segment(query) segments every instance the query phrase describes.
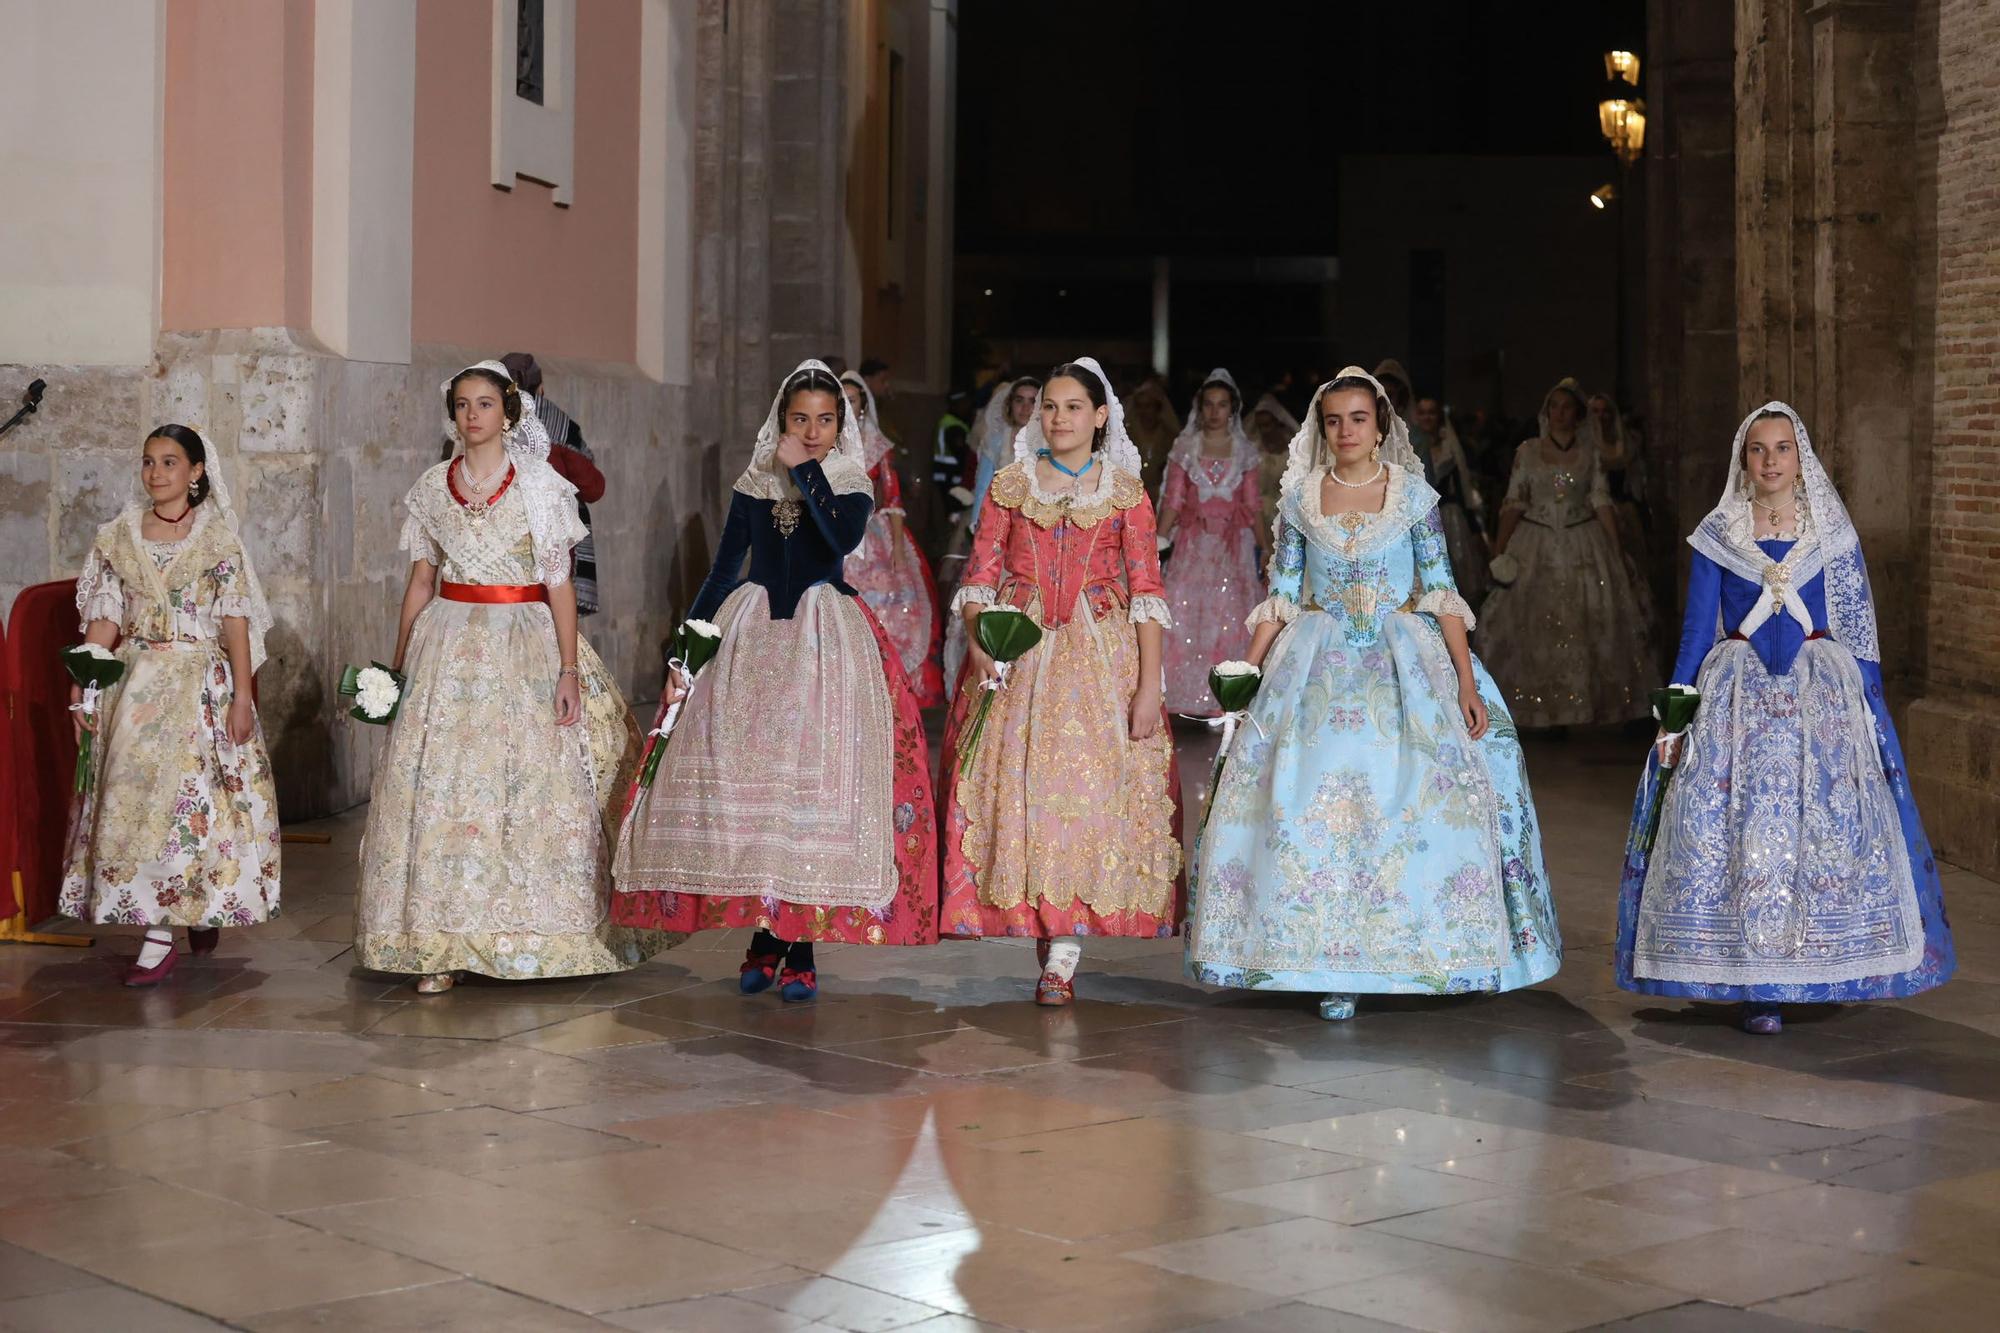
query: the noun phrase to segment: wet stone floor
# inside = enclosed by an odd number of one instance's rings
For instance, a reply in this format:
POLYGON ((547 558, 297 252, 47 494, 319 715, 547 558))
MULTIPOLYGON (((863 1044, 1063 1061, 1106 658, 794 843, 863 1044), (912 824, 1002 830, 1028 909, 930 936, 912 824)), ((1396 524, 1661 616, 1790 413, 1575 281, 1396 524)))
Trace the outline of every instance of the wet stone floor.
MULTIPOLYGON (((1934 1329, 1991 1327, 2000 1289, 2000 899, 1993 884, 1953 869, 1945 880, 1962 966, 1955 983, 1913 1002, 1797 1012, 1781 1039, 1745 1037, 1721 1010, 1620 994, 1609 973, 1616 871, 1640 741, 1599 736, 1530 746, 1568 954, 1554 981, 1511 996, 1365 1003, 1352 1024, 1320 1023, 1306 999, 1213 993, 1183 980, 1176 941, 1094 944, 1070 1011, 1032 1007, 1033 951, 1013 942, 821 950, 822 999, 802 1009, 734 993, 741 936, 701 936, 632 973, 593 981, 468 985, 440 998, 353 968, 348 944, 360 813, 322 822, 331 844, 286 846, 284 918, 240 933, 151 993, 115 984, 136 933, 105 929, 89 951, 0 945, 0 1328, 12 1330, 674 1330, 678 1333, 789 1333, 794 1330, 1478 1330, 1934 1329)), ((1189 790, 1205 783, 1212 738, 1182 734, 1189 790)))

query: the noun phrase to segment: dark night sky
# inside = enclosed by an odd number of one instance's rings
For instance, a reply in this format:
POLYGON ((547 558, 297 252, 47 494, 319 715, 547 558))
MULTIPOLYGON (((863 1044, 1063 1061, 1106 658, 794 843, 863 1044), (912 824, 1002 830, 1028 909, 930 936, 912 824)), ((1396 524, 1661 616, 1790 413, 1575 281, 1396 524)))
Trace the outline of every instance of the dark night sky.
POLYGON ((1072 253, 1324 253, 1340 189, 1334 164, 1341 154, 1579 155, 1606 152, 1594 119, 1604 83, 1601 53, 1613 45, 1643 49, 1643 0, 1383 0, 1378 3, 1176 0, 960 0, 956 248, 966 254, 1015 252, 1055 245, 1072 253))

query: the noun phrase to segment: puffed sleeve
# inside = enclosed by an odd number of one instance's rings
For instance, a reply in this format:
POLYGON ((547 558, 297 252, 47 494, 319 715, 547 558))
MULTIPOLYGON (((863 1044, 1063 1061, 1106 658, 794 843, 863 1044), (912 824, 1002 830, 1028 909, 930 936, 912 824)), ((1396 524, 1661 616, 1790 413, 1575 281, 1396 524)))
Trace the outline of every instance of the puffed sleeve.
POLYGON ((217 595, 214 613, 217 618, 251 618, 250 586, 240 553, 233 553, 216 563, 212 571, 217 595))
POLYGON ((122 583, 109 562, 97 548, 93 547, 88 554, 77 581, 76 602, 80 617, 79 631, 87 632, 92 622, 100 619, 123 627, 124 599, 122 583))
POLYGON ((875 477, 879 499, 878 512, 885 515, 903 515, 905 511, 902 500, 899 476, 892 455, 885 455, 877 465, 875 477))
POLYGON ((949 608, 950 614, 957 615, 969 604, 991 605, 996 601, 1010 528, 1015 516, 1014 511, 996 501, 989 484, 978 512, 966 570, 949 608))
POLYGON ((1234 498, 1237 523, 1253 530, 1260 524, 1263 513, 1263 497, 1260 473, 1255 467, 1246 470, 1239 480, 1234 498))
POLYGON ((1159 560, 1157 523, 1151 500, 1142 494, 1137 503, 1123 511, 1122 548, 1130 597, 1128 614, 1132 623, 1154 622, 1164 628, 1172 626, 1172 617, 1163 593, 1163 583, 1159 560))
POLYGON ((1245 626, 1252 629, 1263 622, 1289 624, 1299 616, 1305 563, 1305 544, 1303 536, 1281 507, 1275 546, 1267 568, 1269 596, 1251 611, 1245 626))
POLYGON ((1509 481, 1502 508, 1525 509, 1532 503, 1529 451, 1537 447, 1539 442, 1531 440, 1522 443, 1517 449, 1509 477, 1509 481))
POLYGON ((842 555, 852 552, 862 541, 874 502, 873 490, 834 493, 819 461, 809 460, 790 469, 791 476, 815 525, 833 550, 842 555))
POLYGON ((692 619, 712 620, 729 594, 741 583, 743 566, 750 544, 750 498, 738 492, 733 492, 731 506, 712 566, 689 613, 692 619))
POLYGON ((1697 681, 1702 664, 1716 643, 1719 630, 1720 600, 1724 570, 1710 558, 1697 550, 1692 556, 1681 640, 1671 679, 1672 683, 1693 686, 1697 681))
POLYGON ((1160 508, 1161 514, 1176 514, 1182 509, 1186 501, 1189 484, 1185 469, 1179 462, 1170 460, 1167 466, 1160 508))
POLYGON ((1448 557, 1448 550, 1438 507, 1433 506, 1411 530, 1420 594, 1415 610, 1436 617, 1449 615, 1459 618, 1468 632, 1476 627, 1476 616, 1456 588, 1448 557))

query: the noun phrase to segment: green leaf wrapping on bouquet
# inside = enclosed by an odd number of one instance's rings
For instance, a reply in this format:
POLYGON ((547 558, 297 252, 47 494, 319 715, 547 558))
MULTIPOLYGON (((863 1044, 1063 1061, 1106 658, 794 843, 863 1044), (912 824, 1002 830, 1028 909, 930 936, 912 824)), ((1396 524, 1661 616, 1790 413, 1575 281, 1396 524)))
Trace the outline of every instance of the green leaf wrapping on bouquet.
POLYGON ((683 622, 674 634, 672 655, 683 663, 690 679, 714 658, 719 649, 721 640, 719 634, 713 635, 700 632, 693 628, 691 622, 683 622))
POLYGON ((975 633, 981 649, 997 662, 1013 662, 1040 643, 1043 632, 1030 616, 1015 608, 994 606, 985 610, 975 619, 975 633))
POLYGON ((1224 712, 1238 712, 1248 707, 1260 688, 1262 679, 1261 671, 1242 674, 1222 675, 1218 669, 1212 668, 1208 676, 1209 688, 1224 712))
MULTIPOLYGON (((93 650, 108 652, 99 645, 79 644, 66 647, 59 652, 66 669, 76 684, 87 692, 107 688, 121 679, 125 671, 124 660, 111 656, 98 656, 93 650)), ((93 753, 96 715, 94 711, 90 716, 93 724, 81 734, 73 777, 73 792, 82 793, 89 787, 93 753)))
MULTIPOLYGON (((1652 714, 1663 732, 1673 735, 1685 733, 1693 722, 1701 700, 1700 692, 1690 689, 1669 687, 1651 691, 1649 697, 1652 714)), ((1662 765, 1659 769, 1641 843, 1642 850, 1650 855, 1655 845, 1663 816, 1665 795, 1677 766, 1662 765)))
MULTIPOLYGON (((387 725, 397 717, 406 688, 406 676, 377 661, 371 661, 369 667, 381 670, 393 680, 399 693, 397 699, 386 714, 379 718, 371 716, 357 704, 349 710, 349 716, 359 721, 372 725, 387 725)), ((337 694, 353 699, 359 692, 358 676, 365 668, 350 665, 344 669, 337 687, 337 694)))
POLYGON ((1649 699, 1652 715, 1663 731, 1673 735, 1686 731, 1695 717, 1702 696, 1696 691, 1663 688, 1650 691, 1649 699))
MULTIPOLYGON (((974 634, 982 650, 997 663, 1012 663, 1036 646, 1043 637, 1043 630, 1024 612, 1012 607, 989 606, 974 620, 974 634)), ((982 683, 978 708, 961 742, 959 773, 961 780, 968 774, 998 690, 985 688, 982 683)))

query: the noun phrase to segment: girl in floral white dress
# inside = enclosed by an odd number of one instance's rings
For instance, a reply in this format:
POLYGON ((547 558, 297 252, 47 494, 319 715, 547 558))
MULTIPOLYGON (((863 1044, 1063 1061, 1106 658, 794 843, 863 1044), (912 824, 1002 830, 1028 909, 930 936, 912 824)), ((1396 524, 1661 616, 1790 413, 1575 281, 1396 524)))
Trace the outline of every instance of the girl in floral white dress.
POLYGON ((73 806, 60 904, 63 913, 84 921, 147 925, 146 941, 124 980, 128 986, 153 986, 175 969, 171 926, 187 926, 193 953, 213 952, 222 927, 259 923, 279 913, 279 826, 271 766, 256 716, 249 682, 265 657, 264 638, 272 622, 216 461, 194 429, 170 423, 147 437, 141 467, 143 496, 98 531, 77 584, 77 602, 87 643, 114 648, 126 671, 103 695, 94 718, 76 714, 96 734, 87 785, 73 806))
POLYGON ((633 775, 640 739, 624 700, 578 628, 570 551, 584 534, 571 487, 547 462, 548 442, 531 396, 521 393, 501 363, 484 360, 444 384, 444 402, 463 452, 429 469, 409 492, 402 544, 414 557, 402 606, 394 666, 408 676, 373 786, 357 904, 356 954, 363 967, 418 975, 421 994, 449 990, 462 970, 508 979, 589 975, 630 968, 666 943, 662 936, 609 924, 610 807, 633 775))

